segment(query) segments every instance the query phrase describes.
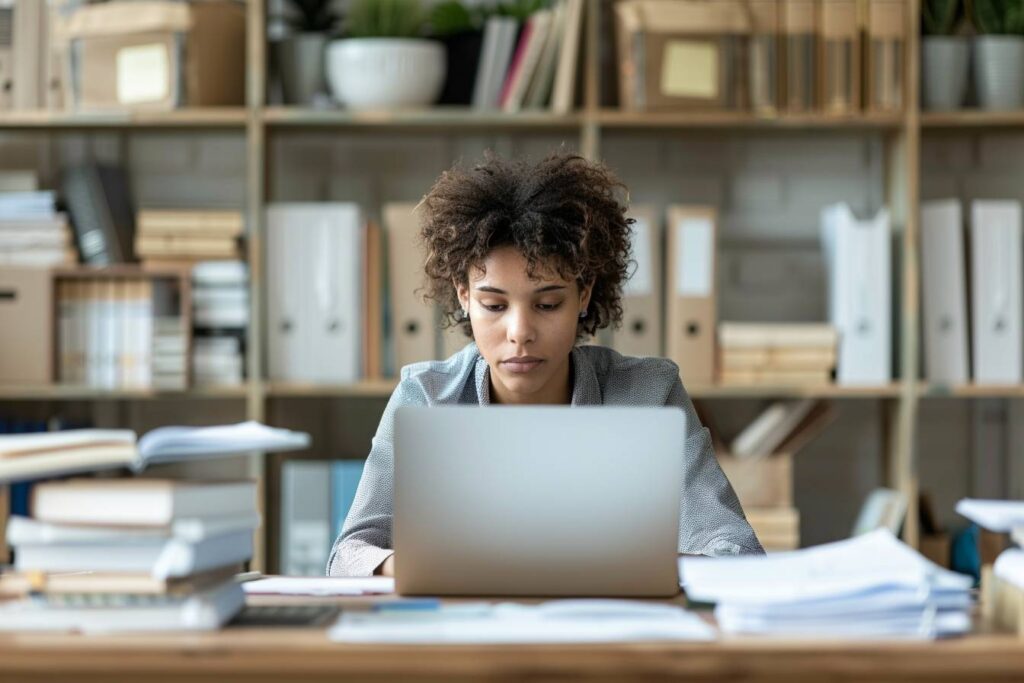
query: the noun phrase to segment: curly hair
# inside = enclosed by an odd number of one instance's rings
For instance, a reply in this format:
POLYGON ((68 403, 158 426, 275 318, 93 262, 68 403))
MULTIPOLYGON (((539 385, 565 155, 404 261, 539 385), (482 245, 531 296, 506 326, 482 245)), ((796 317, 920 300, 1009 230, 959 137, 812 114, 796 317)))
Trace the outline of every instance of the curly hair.
POLYGON ((506 160, 489 151, 470 171, 456 166, 442 174, 421 203, 421 237, 425 250, 426 298, 438 303, 444 315, 443 327, 459 325, 467 336, 473 336, 470 322, 456 315, 461 312, 456 284, 467 285, 470 267, 481 268, 490 251, 507 245, 516 248, 527 261, 527 274, 532 280, 540 272, 556 272, 564 279, 582 286, 593 283, 587 317, 578 320, 577 337, 582 338, 610 325, 620 326, 622 315, 622 286, 628 277, 631 227, 634 220, 626 217, 626 205, 617 198, 618 191, 627 189, 605 165, 559 150, 534 165, 524 159, 506 160))

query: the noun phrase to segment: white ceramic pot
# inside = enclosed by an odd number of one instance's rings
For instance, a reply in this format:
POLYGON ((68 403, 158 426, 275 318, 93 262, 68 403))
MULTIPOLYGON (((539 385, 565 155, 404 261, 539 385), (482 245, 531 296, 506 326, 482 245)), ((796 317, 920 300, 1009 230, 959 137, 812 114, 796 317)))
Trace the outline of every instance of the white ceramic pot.
POLYGON ((1024 38, 1017 36, 993 35, 977 36, 974 41, 974 74, 979 103, 983 109, 994 110, 1006 110, 1024 108, 1024 38))
POLYGON ((929 110, 938 111, 947 111, 961 109, 967 94, 970 46, 966 36, 924 36, 922 47, 922 86, 924 107, 929 110))
POLYGON ((424 39, 390 38, 352 38, 333 41, 328 47, 326 58, 327 77, 332 94, 340 103, 350 108, 359 110, 425 106, 433 104, 440 95, 446 71, 446 54, 442 43, 424 39))

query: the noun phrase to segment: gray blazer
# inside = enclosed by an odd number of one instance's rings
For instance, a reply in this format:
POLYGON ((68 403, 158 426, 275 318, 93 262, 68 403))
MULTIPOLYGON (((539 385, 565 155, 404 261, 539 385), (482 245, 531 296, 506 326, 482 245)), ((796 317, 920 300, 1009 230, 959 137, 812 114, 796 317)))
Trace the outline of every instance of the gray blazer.
MULTIPOLYGON (((668 359, 626 357, 611 349, 598 346, 579 346, 572 350, 573 382, 572 405, 678 406, 688 415, 683 491, 681 496, 679 553, 708 555, 761 554, 763 549, 746 520, 737 497, 716 461, 709 432, 700 422, 679 377, 678 366, 668 359)), ((400 381, 385 408, 351 509, 328 559, 327 574, 333 576, 368 576, 392 554, 393 424, 396 408, 405 405, 489 404, 489 367, 473 342, 447 360, 422 362, 403 367, 400 381)))

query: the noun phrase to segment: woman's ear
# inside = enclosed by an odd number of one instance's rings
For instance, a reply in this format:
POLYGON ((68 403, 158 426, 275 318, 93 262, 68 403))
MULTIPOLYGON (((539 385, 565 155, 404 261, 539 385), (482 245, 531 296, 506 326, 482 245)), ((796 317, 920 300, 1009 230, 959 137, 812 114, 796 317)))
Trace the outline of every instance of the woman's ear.
POLYGON ((469 290, 467 284, 455 282, 457 283, 454 283, 460 305, 463 311, 468 311, 469 307, 469 290))
POLYGON ((587 311, 589 306, 593 287, 595 281, 592 278, 590 282, 583 285, 580 290, 580 313, 587 311))

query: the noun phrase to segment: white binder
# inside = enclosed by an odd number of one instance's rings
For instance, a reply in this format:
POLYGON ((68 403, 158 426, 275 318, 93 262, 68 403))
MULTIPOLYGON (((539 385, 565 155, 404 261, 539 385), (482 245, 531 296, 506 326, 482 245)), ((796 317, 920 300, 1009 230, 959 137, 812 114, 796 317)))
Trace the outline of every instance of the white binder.
POLYGON ((635 262, 630 279, 623 286, 623 312, 622 327, 611 332, 611 346, 626 356, 661 356, 662 335, 662 269, 661 256, 663 252, 661 226, 656 208, 648 205, 630 207, 629 216, 634 219, 630 259, 635 262))
POLYGON ((271 379, 315 383, 350 383, 359 379, 361 370, 361 296, 363 284, 362 258, 365 223, 358 206, 351 203, 272 204, 267 211, 268 247, 268 336, 269 373, 271 379))
POLYGON ((840 334, 837 368, 837 383, 847 385, 876 385, 890 383, 892 376, 891 291, 891 230, 889 212, 883 209, 872 219, 859 221, 847 204, 841 203, 824 208, 822 215, 822 233, 829 275, 829 305, 831 321, 840 334))
POLYGON ((951 385, 967 383, 969 379, 966 298, 966 267, 964 247, 962 205, 958 199, 922 202, 921 220, 924 347, 926 379, 930 382, 951 385))
POLYGON ((330 522, 330 462, 293 460, 284 463, 281 475, 281 541, 279 562, 283 574, 297 576, 318 576, 324 574, 333 537, 330 522))
POLYGON ((974 381, 980 384, 1018 384, 1022 382, 1022 358, 1024 342, 1022 335, 1022 241, 1021 204, 1017 201, 977 200, 972 203, 971 216, 973 361, 974 381))

